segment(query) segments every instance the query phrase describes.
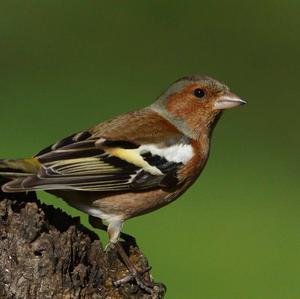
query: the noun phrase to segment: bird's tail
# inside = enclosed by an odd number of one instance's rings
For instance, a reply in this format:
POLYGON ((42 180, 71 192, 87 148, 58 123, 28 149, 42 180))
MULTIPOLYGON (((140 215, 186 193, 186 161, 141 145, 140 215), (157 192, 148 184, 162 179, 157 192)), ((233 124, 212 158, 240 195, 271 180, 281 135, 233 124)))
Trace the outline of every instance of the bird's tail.
POLYGON ((40 167, 40 162, 35 158, 30 158, 28 159, 22 159, 14 160, 6 159, 0 160, 0 177, 11 179, 33 175, 35 175, 38 171, 40 167))

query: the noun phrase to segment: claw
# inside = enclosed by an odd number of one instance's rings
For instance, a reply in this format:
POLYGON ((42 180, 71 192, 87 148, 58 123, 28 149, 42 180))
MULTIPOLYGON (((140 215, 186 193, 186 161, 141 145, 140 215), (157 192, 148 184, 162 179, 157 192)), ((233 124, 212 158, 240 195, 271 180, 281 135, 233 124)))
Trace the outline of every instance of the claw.
POLYGON ((118 286, 123 285, 133 280, 135 280, 138 286, 140 287, 150 294, 152 294, 154 285, 152 282, 148 281, 147 281, 141 276, 144 274, 150 271, 151 269, 151 267, 147 267, 147 268, 140 272, 135 271, 120 279, 114 282, 114 285, 118 287, 118 286))
POLYGON ((147 279, 145 279, 141 276, 145 274, 152 268, 148 267, 142 271, 138 271, 135 266, 130 260, 127 255, 122 246, 118 241, 117 243, 113 244, 113 248, 117 251, 121 258, 121 259, 126 266, 129 272, 129 275, 113 283, 117 286, 121 285, 130 281, 135 280, 137 285, 141 288, 145 290, 147 292, 151 294, 153 293, 154 284, 152 282, 149 273, 147 279))
POLYGON ((110 250, 114 248, 113 244, 109 242, 109 244, 108 242, 104 248, 104 252, 106 252, 106 253, 110 250))

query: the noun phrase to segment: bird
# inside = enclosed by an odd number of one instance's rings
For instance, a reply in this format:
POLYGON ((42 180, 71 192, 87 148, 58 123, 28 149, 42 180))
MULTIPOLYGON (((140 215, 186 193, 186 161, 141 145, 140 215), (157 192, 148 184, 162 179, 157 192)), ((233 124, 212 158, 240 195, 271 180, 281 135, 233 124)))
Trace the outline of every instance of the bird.
POLYGON ((246 104, 246 101, 235 94, 223 83, 208 76, 196 75, 188 75, 172 83, 151 105, 139 110, 120 115, 64 138, 42 150, 32 157, 25 159, 0 159, 0 175, 8 180, 2 187, 2 191, 8 193, 25 192, 43 190, 63 199, 70 205, 88 214, 91 222, 96 227, 102 228, 103 221, 106 225, 110 245, 116 248, 128 269, 130 274, 123 282, 133 278, 147 291, 151 292, 152 284, 144 280, 126 254, 119 241, 123 224, 128 219, 154 211, 172 202, 179 197, 192 185, 202 172, 209 156, 211 136, 214 128, 224 110, 246 104))

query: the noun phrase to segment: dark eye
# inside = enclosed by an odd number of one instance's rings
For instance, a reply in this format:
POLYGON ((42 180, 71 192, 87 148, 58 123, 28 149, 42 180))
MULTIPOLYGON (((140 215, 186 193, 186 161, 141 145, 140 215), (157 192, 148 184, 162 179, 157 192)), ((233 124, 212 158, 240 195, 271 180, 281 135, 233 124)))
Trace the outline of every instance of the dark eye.
POLYGON ((198 88, 194 90, 194 95, 199 98, 201 98, 205 96, 205 93, 203 89, 198 88))

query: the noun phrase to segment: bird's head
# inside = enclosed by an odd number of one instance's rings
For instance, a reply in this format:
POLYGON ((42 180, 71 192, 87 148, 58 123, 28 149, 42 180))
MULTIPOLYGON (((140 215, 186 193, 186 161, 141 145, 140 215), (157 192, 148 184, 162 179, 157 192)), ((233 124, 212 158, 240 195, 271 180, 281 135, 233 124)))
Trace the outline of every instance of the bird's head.
POLYGON ((152 106, 152 108, 163 115, 185 133, 194 136, 199 135, 200 131, 203 127, 210 127, 222 110, 239 106, 245 104, 246 102, 230 91, 226 85, 216 80, 206 76, 193 75, 181 78, 173 83, 169 87, 157 100, 152 106))

